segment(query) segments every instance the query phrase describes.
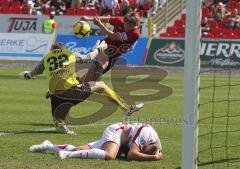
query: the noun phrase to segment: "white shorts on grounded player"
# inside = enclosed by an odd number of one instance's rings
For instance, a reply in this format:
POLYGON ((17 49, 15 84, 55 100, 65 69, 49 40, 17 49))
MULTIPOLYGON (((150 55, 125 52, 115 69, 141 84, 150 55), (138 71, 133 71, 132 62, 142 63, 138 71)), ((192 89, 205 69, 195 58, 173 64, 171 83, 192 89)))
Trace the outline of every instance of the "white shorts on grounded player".
POLYGON ((114 124, 107 127, 104 131, 102 135, 102 138, 99 140, 92 142, 88 144, 91 148, 96 148, 101 149, 102 145, 107 142, 112 142, 116 143, 120 148, 121 142, 121 136, 123 131, 130 127, 130 125, 121 123, 116 123, 118 124, 114 124))

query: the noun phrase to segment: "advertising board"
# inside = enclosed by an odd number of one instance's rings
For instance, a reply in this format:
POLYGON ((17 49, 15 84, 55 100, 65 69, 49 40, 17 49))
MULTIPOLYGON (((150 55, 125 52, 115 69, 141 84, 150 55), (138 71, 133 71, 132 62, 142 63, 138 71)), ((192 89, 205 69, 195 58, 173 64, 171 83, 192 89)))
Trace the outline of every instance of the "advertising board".
POLYGON ((54 37, 52 34, 48 35, 49 34, 45 34, 17 33, 10 33, 12 34, 6 33, 0 33, 0 59, 22 60, 40 60, 43 56, 45 54, 50 50, 54 37))

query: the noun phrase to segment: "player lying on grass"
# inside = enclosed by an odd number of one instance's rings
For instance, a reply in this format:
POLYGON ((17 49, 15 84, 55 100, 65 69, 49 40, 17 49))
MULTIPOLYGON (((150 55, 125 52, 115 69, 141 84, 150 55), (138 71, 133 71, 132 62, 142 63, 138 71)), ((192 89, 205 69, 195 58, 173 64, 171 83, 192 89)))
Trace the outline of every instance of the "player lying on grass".
MULTIPOLYGON (((132 46, 136 42, 140 35, 139 24, 140 26, 140 18, 136 12, 131 12, 122 18, 123 17, 112 17, 106 16, 91 18, 85 16, 81 18, 81 20, 88 21, 93 21, 94 24, 98 26, 107 37, 104 39, 108 45, 108 46, 101 55, 107 59, 104 60, 104 64, 107 64, 106 68, 102 69, 102 67, 99 67, 98 62, 92 62, 92 63, 87 73, 81 80, 85 82, 99 80, 102 74, 108 72, 114 65, 114 64, 121 55, 130 51, 132 46), (105 23, 109 23, 115 28, 112 30, 108 29, 104 24, 105 23), (95 73, 93 72, 102 72, 100 73, 95 73), (97 69, 98 71, 95 70, 97 69)), ((136 56, 131 56, 134 57, 138 57, 136 56)))
POLYGON ((56 145, 47 140, 41 144, 37 145, 33 145, 28 149, 32 152, 38 152, 53 151, 58 152, 61 159, 70 158, 76 158, 87 159, 85 158, 94 159, 99 159, 112 160, 116 159, 119 154, 121 154, 121 150, 126 149, 126 159, 129 160, 145 161, 156 160, 160 160, 162 157, 162 149, 161 145, 160 140, 157 133, 152 126, 139 123, 133 124, 129 124, 117 123, 107 127, 104 131, 100 140, 95 141, 81 146, 76 147, 72 145, 67 144, 61 145, 56 145))
POLYGON ((143 104, 133 105, 129 105, 125 103, 123 99, 103 82, 101 81, 96 82, 92 81, 81 84, 78 82, 75 68, 76 64, 82 64, 91 62, 95 57, 99 64, 104 68, 105 64, 102 64, 102 60, 101 55, 98 55, 98 53, 102 53, 104 49, 106 49, 107 45, 103 40, 101 43, 97 41, 94 51, 85 56, 74 53, 66 48, 63 44, 59 43, 54 45, 49 53, 45 55, 39 64, 31 71, 25 71, 20 74, 24 79, 32 79, 37 75, 42 74, 45 70, 45 73, 49 80, 49 90, 51 101, 52 114, 56 129, 63 133, 72 134, 76 134, 67 127, 64 121, 71 107, 83 101, 90 96, 91 93, 95 92, 100 93, 105 96, 112 99, 116 104, 117 102, 126 113, 126 115, 130 115, 134 112, 137 111, 143 107, 143 104))

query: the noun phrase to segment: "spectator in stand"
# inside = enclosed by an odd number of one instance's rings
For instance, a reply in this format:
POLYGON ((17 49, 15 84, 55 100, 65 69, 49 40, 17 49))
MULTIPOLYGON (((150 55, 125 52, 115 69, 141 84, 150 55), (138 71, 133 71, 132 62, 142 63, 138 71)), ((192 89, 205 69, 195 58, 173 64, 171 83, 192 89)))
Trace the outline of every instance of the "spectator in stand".
POLYGON ((64 3, 66 7, 66 8, 70 8, 71 6, 72 0, 62 0, 64 3))
POLYGON ((118 0, 102 0, 101 3, 101 10, 102 10, 100 14, 100 16, 102 16, 108 14, 112 15, 113 17, 115 14, 115 10, 118 5, 118 0))
POLYGON ((226 18, 225 17, 231 14, 230 12, 226 10, 225 5, 221 2, 220 1, 216 7, 213 12, 213 16, 216 21, 222 21, 226 18))
POLYGON ((205 7, 211 7, 215 4, 214 1, 215 0, 205 0, 204 5, 205 3, 205 7))
POLYGON ((29 14, 32 15, 41 15, 44 7, 44 4, 40 1, 42 0, 29 0, 27 3, 30 9, 29 10, 29 14))
POLYGON ((129 7, 129 1, 127 0, 118 0, 118 8, 120 9, 125 7, 125 6, 129 7))
POLYGON ((158 0, 136 0, 136 1, 139 5, 139 9, 144 10, 149 10, 153 7, 155 6, 158 7, 158 0))
POLYGON ((123 16, 123 17, 129 13, 134 11, 132 9, 131 7, 124 6, 126 7, 121 8, 119 12, 119 16, 123 16))
POLYGON ((45 4, 45 5, 49 7, 54 9, 55 10, 51 13, 54 15, 62 15, 64 14, 66 10, 66 6, 63 0, 51 0, 49 1, 45 4))
POLYGON ((83 6, 86 7, 90 7, 90 8, 95 6, 97 2, 98 4, 99 0, 82 0, 83 6))
POLYGON ((210 29, 210 25, 208 23, 208 17, 203 17, 201 23, 201 31, 202 35, 206 35, 209 34, 210 29))
POLYGON ((118 1, 119 7, 119 14, 120 16, 124 16, 128 13, 132 11, 131 7, 129 5, 129 1, 127 0, 120 0, 118 1))
POLYGON ((75 7, 80 8, 81 6, 82 0, 72 0, 71 3, 71 7, 75 7))
POLYGON ((231 16, 228 18, 226 25, 226 27, 233 28, 233 29, 238 28, 240 27, 240 15, 238 13, 238 9, 234 9, 231 16))
POLYGON ((221 2, 221 3, 225 4, 225 5, 229 3, 229 0, 214 0, 214 4, 217 4, 221 2))

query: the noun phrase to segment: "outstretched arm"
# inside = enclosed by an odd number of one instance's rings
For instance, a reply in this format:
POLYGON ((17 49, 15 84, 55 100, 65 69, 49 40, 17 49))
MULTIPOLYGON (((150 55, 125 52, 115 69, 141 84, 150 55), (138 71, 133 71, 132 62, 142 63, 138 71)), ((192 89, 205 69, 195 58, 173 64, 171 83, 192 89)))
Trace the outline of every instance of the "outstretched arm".
MULTIPOLYGON (((109 23, 109 21, 111 17, 109 16, 102 16, 98 18, 102 21, 101 22, 105 23, 109 23)), ((95 18, 90 18, 86 16, 83 16, 80 20, 88 22, 89 21, 94 21, 95 18)))
POLYGON ((30 72, 31 76, 35 76, 43 73, 44 71, 44 67, 43 58, 40 63, 30 72))
POLYGON ((110 38, 113 40, 117 41, 121 41, 122 40, 120 35, 118 34, 120 33, 115 33, 107 28, 102 22, 100 18, 99 17, 95 17, 93 20, 93 23, 99 27, 103 32, 105 34, 110 38))
POLYGON ((22 72, 19 74, 22 79, 26 79, 26 80, 30 79, 34 79, 36 75, 42 74, 44 70, 44 67, 43 58, 38 65, 32 70, 30 71, 26 71, 22 72))
POLYGON ((157 152, 153 155, 145 154, 141 152, 138 146, 134 143, 133 144, 129 151, 127 155, 127 160, 145 161, 151 161, 160 160, 162 156, 162 153, 161 152, 157 152))
POLYGON ((87 21, 93 21, 93 23, 99 27, 103 32, 105 34, 110 38, 113 40, 121 41, 122 40, 120 35, 118 34, 120 33, 115 33, 107 28, 103 23, 109 23, 110 17, 100 17, 90 18, 85 16, 81 18, 81 20, 89 22, 87 21))
POLYGON ((102 52, 107 48, 107 43, 106 45, 105 41, 101 41, 100 43, 99 39, 96 43, 96 44, 93 51, 86 55, 82 55, 78 53, 74 53, 76 54, 77 62, 78 63, 88 63, 95 58, 98 54, 102 52))

